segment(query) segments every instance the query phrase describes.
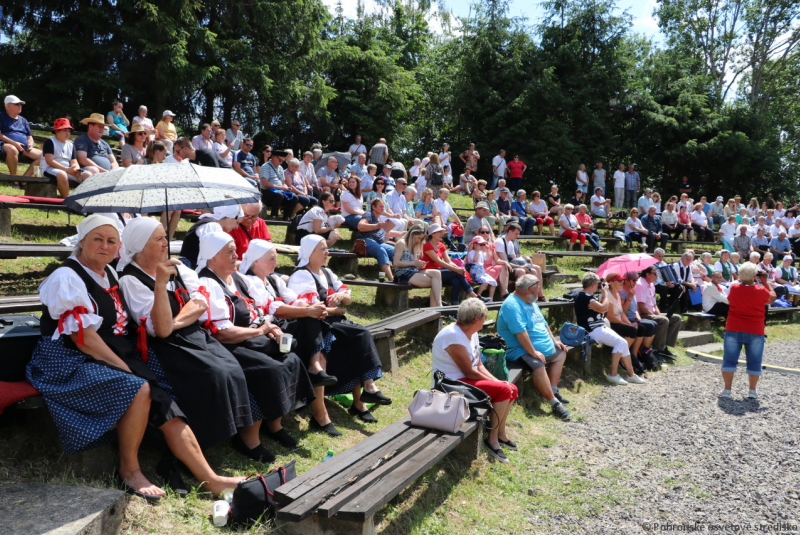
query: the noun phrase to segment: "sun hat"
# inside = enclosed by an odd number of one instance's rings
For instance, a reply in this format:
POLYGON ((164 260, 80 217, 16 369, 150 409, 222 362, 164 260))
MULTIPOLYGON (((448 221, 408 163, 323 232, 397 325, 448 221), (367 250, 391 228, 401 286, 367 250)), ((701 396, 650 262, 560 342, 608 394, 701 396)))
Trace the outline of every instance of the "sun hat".
POLYGON ((106 123, 105 119, 102 114, 96 113, 92 113, 89 117, 81 120, 81 123, 87 125, 91 123, 100 124, 105 125, 106 123))
POLYGON ((53 126, 53 131, 61 130, 65 129, 72 130, 74 129, 71 124, 70 120, 66 118, 59 118, 54 121, 53 126))
POLYGON ((445 229, 441 226, 437 224, 433 224, 429 226, 428 231, 427 231, 429 236, 435 233, 435 232, 444 231, 445 229))

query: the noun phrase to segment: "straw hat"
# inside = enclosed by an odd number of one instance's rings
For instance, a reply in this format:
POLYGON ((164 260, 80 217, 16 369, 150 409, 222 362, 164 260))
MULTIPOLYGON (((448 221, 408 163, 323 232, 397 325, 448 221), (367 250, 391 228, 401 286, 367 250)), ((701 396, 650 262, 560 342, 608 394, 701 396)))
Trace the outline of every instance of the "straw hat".
POLYGON ((92 113, 89 117, 81 120, 81 123, 87 125, 91 123, 106 125, 106 121, 102 114, 96 113, 92 113))

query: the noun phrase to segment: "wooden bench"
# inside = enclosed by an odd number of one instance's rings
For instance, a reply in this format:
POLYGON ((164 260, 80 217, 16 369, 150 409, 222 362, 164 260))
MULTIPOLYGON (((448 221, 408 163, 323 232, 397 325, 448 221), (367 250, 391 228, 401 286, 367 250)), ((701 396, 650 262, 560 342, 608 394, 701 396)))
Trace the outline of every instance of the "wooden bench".
POLYGON ((10 296, 0 297, 0 315, 15 314, 25 312, 40 312, 43 310, 43 306, 38 295, 28 295, 24 296, 10 296))
POLYGON ((277 524, 285 534, 353 534, 370 535, 375 533, 373 515, 444 457, 455 451, 469 459, 476 459, 482 444, 482 425, 476 422, 466 422, 458 433, 452 434, 411 426, 409 415, 394 423, 275 490, 274 496, 277 504, 277 524))
MULTIPOLYGON (((706 313, 691 311, 680 315, 683 317, 683 326, 682 330, 693 331, 711 331, 712 322, 726 321, 727 317, 711 315, 706 313)), ((789 307, 785 308, 777 307, 770 307, 767 314, 767 319, 785 318, 787 323, 792 322, 800 318, 800 307, 789 307)))
POLYGON ((403 285, 393 282, 386 282, 362 280, 355 280, 344 280, 345 284, 349 286, 354 286, 371 287, 376 288, 375 299, 375 305, 388 307, 397 310, 404 310, 409 308, 409 291, 417 287, 410 285, 403 285))
MULTIPOLYGON (((569 238, 559 236, 537 235, 521 235, 517 238, 520 240, 543 241, 548 241, 563 245, 569 244, 569 238)), ((604 237, 600 236, 600 242, 604 244, 608 250, 615 251, 620 251, 623 240, 616 237, 604 237)))
POLYGON ((393 316, 377 321, 367 326, 374 339, 384 371, 392 372, 399 367, 395 341, 395 337, 404 332, 414 330, 414 336, 431 344, 441 328, 442 322, 441 318, 442 314, 437 308, 421 308, 407 310, 393 316))

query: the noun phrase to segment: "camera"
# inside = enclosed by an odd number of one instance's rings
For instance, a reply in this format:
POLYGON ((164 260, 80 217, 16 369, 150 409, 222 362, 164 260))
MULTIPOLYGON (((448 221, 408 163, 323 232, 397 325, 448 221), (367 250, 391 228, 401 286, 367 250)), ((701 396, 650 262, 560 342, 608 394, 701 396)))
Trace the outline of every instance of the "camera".
POLYGON ((758 270, 757 275, 757 276, 761 278, 765 278, 768 276, 766 272, 762 270, 758 270))
POLYGON ((600 283, 600 287, 603 288, 609 287, 608 286, 608 282, 604 280, 603 279, 600 283))

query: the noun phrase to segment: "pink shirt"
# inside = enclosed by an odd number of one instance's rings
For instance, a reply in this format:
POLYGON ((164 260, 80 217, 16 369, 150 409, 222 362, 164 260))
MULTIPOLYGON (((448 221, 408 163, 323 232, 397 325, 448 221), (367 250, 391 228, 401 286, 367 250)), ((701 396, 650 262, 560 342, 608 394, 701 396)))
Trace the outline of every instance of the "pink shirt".
POLYGON ((653 284, 647 283, 644 277, 640 277, 635 287, 635 296, 638 303, 644 304, 647 309, 655 311, 657 304, 656 306, 655 288, 653 284))

